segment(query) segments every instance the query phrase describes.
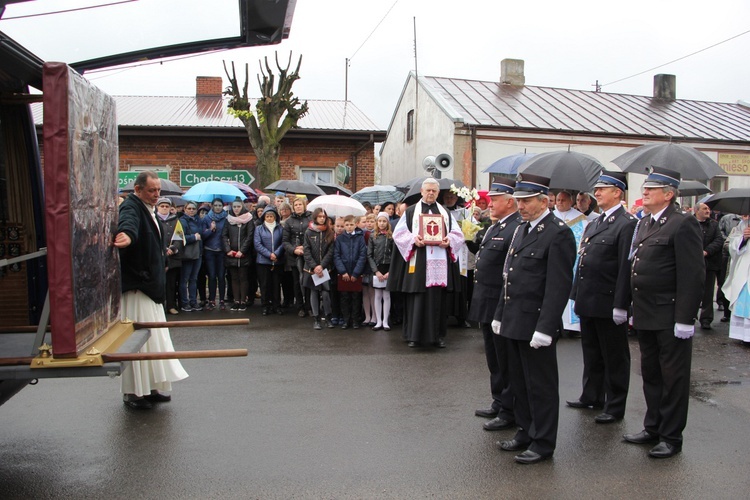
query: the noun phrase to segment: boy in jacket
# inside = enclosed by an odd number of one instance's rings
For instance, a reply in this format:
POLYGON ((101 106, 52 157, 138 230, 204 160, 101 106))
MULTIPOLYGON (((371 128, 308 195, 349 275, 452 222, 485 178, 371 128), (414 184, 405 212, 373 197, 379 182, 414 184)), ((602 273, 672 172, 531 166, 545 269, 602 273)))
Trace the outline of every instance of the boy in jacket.
POLYGON ((350 215, 344 218, 344 233, 338 236, 335 241, 334 258, 334 264, 339 275, 338 280, 338 289, 343 320, 340 328, 345 329, 351 327, 358 330, 360 324, 360 314, 362 306, 362 282, 361 277, 365 267, 367 257, 363 231, 356 227, 354 215, 350 215))

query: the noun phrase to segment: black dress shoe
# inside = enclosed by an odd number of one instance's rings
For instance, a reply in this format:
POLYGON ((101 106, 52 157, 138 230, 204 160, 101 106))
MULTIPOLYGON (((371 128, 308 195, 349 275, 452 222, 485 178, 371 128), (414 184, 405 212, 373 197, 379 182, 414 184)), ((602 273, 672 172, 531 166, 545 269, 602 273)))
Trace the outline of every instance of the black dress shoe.
POLYGON ((463 321, 463 327, 468 329, 473 328, 473 325, 468 321, 463 321))
POLYGON ((514 426, 514 421, 507 420, 501 417, 497 417, 483 424, 483 428, 488 431, 494 431, 506 429, 514 426))
POLYGON ((126 397, 122 402, 128 407, 134 409, 142 410, 147 409, 153 409, 153 404, 149 401, 144 398, 133 399, 126 397))
POLYGON ((443 339, 439 339, 433 343, 434 346, 440 348, 445 348, 446 346, 446 344, 444 340, 443 339))
POLYGON ((378 331, 382 329, 382 326, 373 326, 370 328, 374 331, 378 331))
POLYGON ((497 417, 499 411, 490 406, 489 408, 482 408, 475 410, 475 415, 479 417, 491 419, 497 417))
POLYGON ((156 403, 171 402, 171 395, 159 393, 160 392, 152 392, 152 393, 142 398, 152 403, 156 403))
POLYGON ((613 423, 621 419, 610 414, 606 413, 602 413, 594 417, 595 422, 597 423, 604 424, 613 423))
POLYGON ((711 330, 712 329, 711 324, 711 322, 707 320, 703 321, 701 321, 701 329, 707 330, 711 330))
POLYGON ((537 453, 530 450, 527 450, 522 453, 514 457, 517 462, 523 464, 532 464, 540 462, 550 457, 552 455, 541 455, 537 453))
POLYGON ((408 347, 413 348, 418 347, 419 344, 418 343, 413 341, 409 341, 407 344, 408 347))
POLYGON ((599 403, 585 402, 578 400, 570 400, 566 402, 567 406, 578 409, 599 409, 603 408, 603 404, 599 403))
POLYGON ((636 434, 627 434, 623 435, 623 439, 628 442, 636 444, 642 444, 658 442, 659 439, 657 435, 652 434, 645 430, 643 430, 636 434))
POLYGON ((664 442, 659 442, 656 446, 649 451, 649 456, 656 458, 669 458, 681 452, 681 447, 677 446, 664 442))
POLYGON ((730 321, 730 317, 723 317, 719 320, 723 323, 726 323, 730 321))
POLYGON ((515 439, 510 440, 503 441, 497 442, 500 448, 505 451, 515 451, 526 450, 530 443, 523 443, 515 439))

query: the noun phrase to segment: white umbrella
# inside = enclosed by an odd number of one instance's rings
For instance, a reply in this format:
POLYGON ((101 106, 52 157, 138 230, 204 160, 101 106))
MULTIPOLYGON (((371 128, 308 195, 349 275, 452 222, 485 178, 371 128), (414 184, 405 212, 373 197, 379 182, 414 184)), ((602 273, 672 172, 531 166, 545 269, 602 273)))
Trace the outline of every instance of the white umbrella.
POLYGON ((350 215, 360 216, 366 214, 366 210, 362 204, 350 197, 339 195, 325 195, 317 197, 307 205, 307 209, 312 212, 315 208, 322 207, 326 212, 329 217, 340 217, 350 215))

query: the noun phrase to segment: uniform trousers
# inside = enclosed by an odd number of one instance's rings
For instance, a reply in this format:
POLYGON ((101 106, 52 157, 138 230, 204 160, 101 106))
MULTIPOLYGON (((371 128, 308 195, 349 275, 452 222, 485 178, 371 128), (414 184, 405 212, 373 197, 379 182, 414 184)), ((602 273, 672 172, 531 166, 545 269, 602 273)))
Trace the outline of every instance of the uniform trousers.
POLYGON ((597 405, 603 405, 604 412, 621 419, 624 415, 630 379, 630 353, 627 334, 628 329, 627 322, 617 326, 611 318, 596 318, 580 316, 581 332, 581 343, 583 355, 583 389, 580 401, 597 405))
POLYGON ((510 388, 509 381, 507 347, 508 340, 500 335, 497 335, 492 331, 491 324, 482 323, 481 327, 483 335, 487 364, 490 374, 490 387, 493 400, 492 408, 498 411, 498 417, 510 421, 514 421, 513 408, 513 396, 510 388))
POLYGON ((529 340, 506 339, 508 347, 508 368, 510 375, 510 384, 514 399, 514 414, 516 423, 519 427, 514 439, 522 443, 529 444, 528 449, 543 456, 550 456, 555 451, 559 417, 559 380, 555 339, 550 346, 535 349, 529 346, 529 340))
POLYGON ((653 435, 658 435, 660 440, 676 446, 682 446, 682 432, 686 426, 688 409, 692 350, 692 338, 683 340, 675 337, 673 329, 663 330, 636 330, 641 352, 641 373, 643 380, 643 387, 647 408, 644 420, 644 429, 653 435))

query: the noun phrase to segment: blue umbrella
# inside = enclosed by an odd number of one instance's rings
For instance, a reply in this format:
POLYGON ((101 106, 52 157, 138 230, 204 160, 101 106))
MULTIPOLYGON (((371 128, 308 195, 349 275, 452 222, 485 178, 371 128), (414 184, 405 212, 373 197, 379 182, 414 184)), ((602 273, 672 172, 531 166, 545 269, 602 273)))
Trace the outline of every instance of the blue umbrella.
POLYGON ((532 153, 520 153, 504 157, 496 161, 482 171, 485 172, 503 174, 509 174, 516 175, 518 172, 518 167, 525 162, 532 158, 536 154, 532 153))
POLYGON ((225 203, 229 203, 233 201, 237 198, 244 199, 246 196, 240 189, 228 183, 217 181, 205 181, 194 185, 181 197, 186 200, 201 202, 209 202, 216 198, 220 198, 225 203))

